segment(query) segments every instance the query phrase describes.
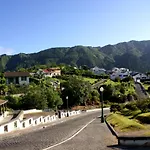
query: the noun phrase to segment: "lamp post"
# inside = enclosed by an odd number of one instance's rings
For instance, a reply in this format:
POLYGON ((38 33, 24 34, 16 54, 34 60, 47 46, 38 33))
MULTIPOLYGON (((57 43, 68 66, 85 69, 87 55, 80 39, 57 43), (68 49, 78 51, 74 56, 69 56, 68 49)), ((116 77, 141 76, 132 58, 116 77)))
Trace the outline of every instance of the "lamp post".
POLYGON ((68 110, 68 96, 66 96, 66 100, 67 108, 67 117, 69 117, 68 110))
MULTIPOLYGON (((66 103, 67 113, 67 117, 69 117, 68 110, 68 96, 66 96, 66 103)), ((62 91, 66 89, 64 88, 63 86, 61 89, 62 91)))
POLYGON ((99 91, 100 89, 100 93, 101 107, 101 123, 104 123, 104 118, 103 105, 103 93, 104 89, 105 88, 101 87, 100 87, 99 91))

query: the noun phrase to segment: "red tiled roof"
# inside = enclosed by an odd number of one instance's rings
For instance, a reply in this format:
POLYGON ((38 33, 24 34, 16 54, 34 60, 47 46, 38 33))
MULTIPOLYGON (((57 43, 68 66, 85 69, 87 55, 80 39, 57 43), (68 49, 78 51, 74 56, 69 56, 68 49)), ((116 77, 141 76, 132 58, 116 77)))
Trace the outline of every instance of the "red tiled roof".
POLYGON ((5 72, 4 75, 4 77, 19 77, 26 76, 30 76, 29 72, 5 72))
POLYGON ((43 70, 44 73, 48 73, 49 71, 46 69, 43 70))
POLYGON ((60 70, 60 68, 50 68, 46 69, 42 69, 44 70, 42 71, 46 73, 53 72, 60 70))

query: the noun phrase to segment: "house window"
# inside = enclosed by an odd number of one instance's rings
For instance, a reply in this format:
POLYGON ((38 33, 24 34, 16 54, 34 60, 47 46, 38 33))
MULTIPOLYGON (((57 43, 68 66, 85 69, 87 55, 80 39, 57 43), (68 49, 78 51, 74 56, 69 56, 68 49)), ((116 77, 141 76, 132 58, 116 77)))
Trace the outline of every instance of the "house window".
POLYGON ((16 129, 17 125, 17 122, 18 121, 14 122, 14 126, 16 129))
POLYGON ((25 123, 24 121, 22 125, 23 127, 24 129, 25 127, 25 123))
POLYGON ((7 132, 8 132, 8 125, 4 126, 4 131, 7 132))
POLYGON ((22 76, 21 79, 22 81, 26 81, 27 77, 26 76, 22 76))
POLYGON ((31 124, 31 118, 29 121, 29 124, 31 124))

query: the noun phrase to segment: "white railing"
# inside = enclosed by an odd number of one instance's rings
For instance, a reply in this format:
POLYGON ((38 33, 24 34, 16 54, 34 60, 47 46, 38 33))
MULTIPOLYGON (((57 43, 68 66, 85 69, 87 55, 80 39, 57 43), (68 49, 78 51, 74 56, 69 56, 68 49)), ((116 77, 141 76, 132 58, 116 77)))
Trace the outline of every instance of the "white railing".
MULTIPOLYGON (((58 116, 57 115, 49 116, 51 115, 45 116, 41 116, 37 118, 32 118, 32 117, 27 119, 23 119, 23 115, 21 114, 33 113, 38 112, 42 112, 42 110, 38 110, 34 109, 33 110, 21 111, 17 117, 17 118, 14 119, 7 123, 1 125, 0 128, 0 134, 2 134, 17 130, 22 129, 29 128, 27 127, 35 126, 41 124, 52 122, 58 119, 58 116)), ((69 116, 77 115, 81 113, 80 109, 79 111, 76 111, 68 112, 69 116)), ((61 112, 61 114, 60 118, 64 118, 67 117, 67 112, 61 112)))

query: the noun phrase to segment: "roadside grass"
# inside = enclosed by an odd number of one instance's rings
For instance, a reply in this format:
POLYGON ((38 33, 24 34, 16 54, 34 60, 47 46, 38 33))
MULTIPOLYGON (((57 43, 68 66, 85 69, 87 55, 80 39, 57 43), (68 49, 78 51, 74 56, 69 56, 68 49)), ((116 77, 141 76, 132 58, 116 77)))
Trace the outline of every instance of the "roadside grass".
POLYGON ((109 115, 106 119, 114 128, 116 131, 123 132, 134 131, 146 129, 147 128, 143 125, 134 120, 128 119, 128 118, 123 116, 119 114, 118 114, 113 113, 109 115))
POLYGON ((125 116, 130 119, 132 119, 139 115, 141 112, 141 110, 138 110, 132 111, 126 108, 122 110, 120 114, 125 116))
POLYGON ((143 87, 144 85, 145 90, 148 90, 148 87, 150 87, 150 84, 142 83, 143 87))
POLYGON ((135 119, 136 119, 142 123, 149 124, 150 124, 150 112, 146 113, 143 113, 136 116, 135 119))
POLYGON ((93 84, 97 81, 99 80, 97 79, 90 78, 86 77, 83 77, 83 80, 86 81, 91 82, 89 83, 93 84))

